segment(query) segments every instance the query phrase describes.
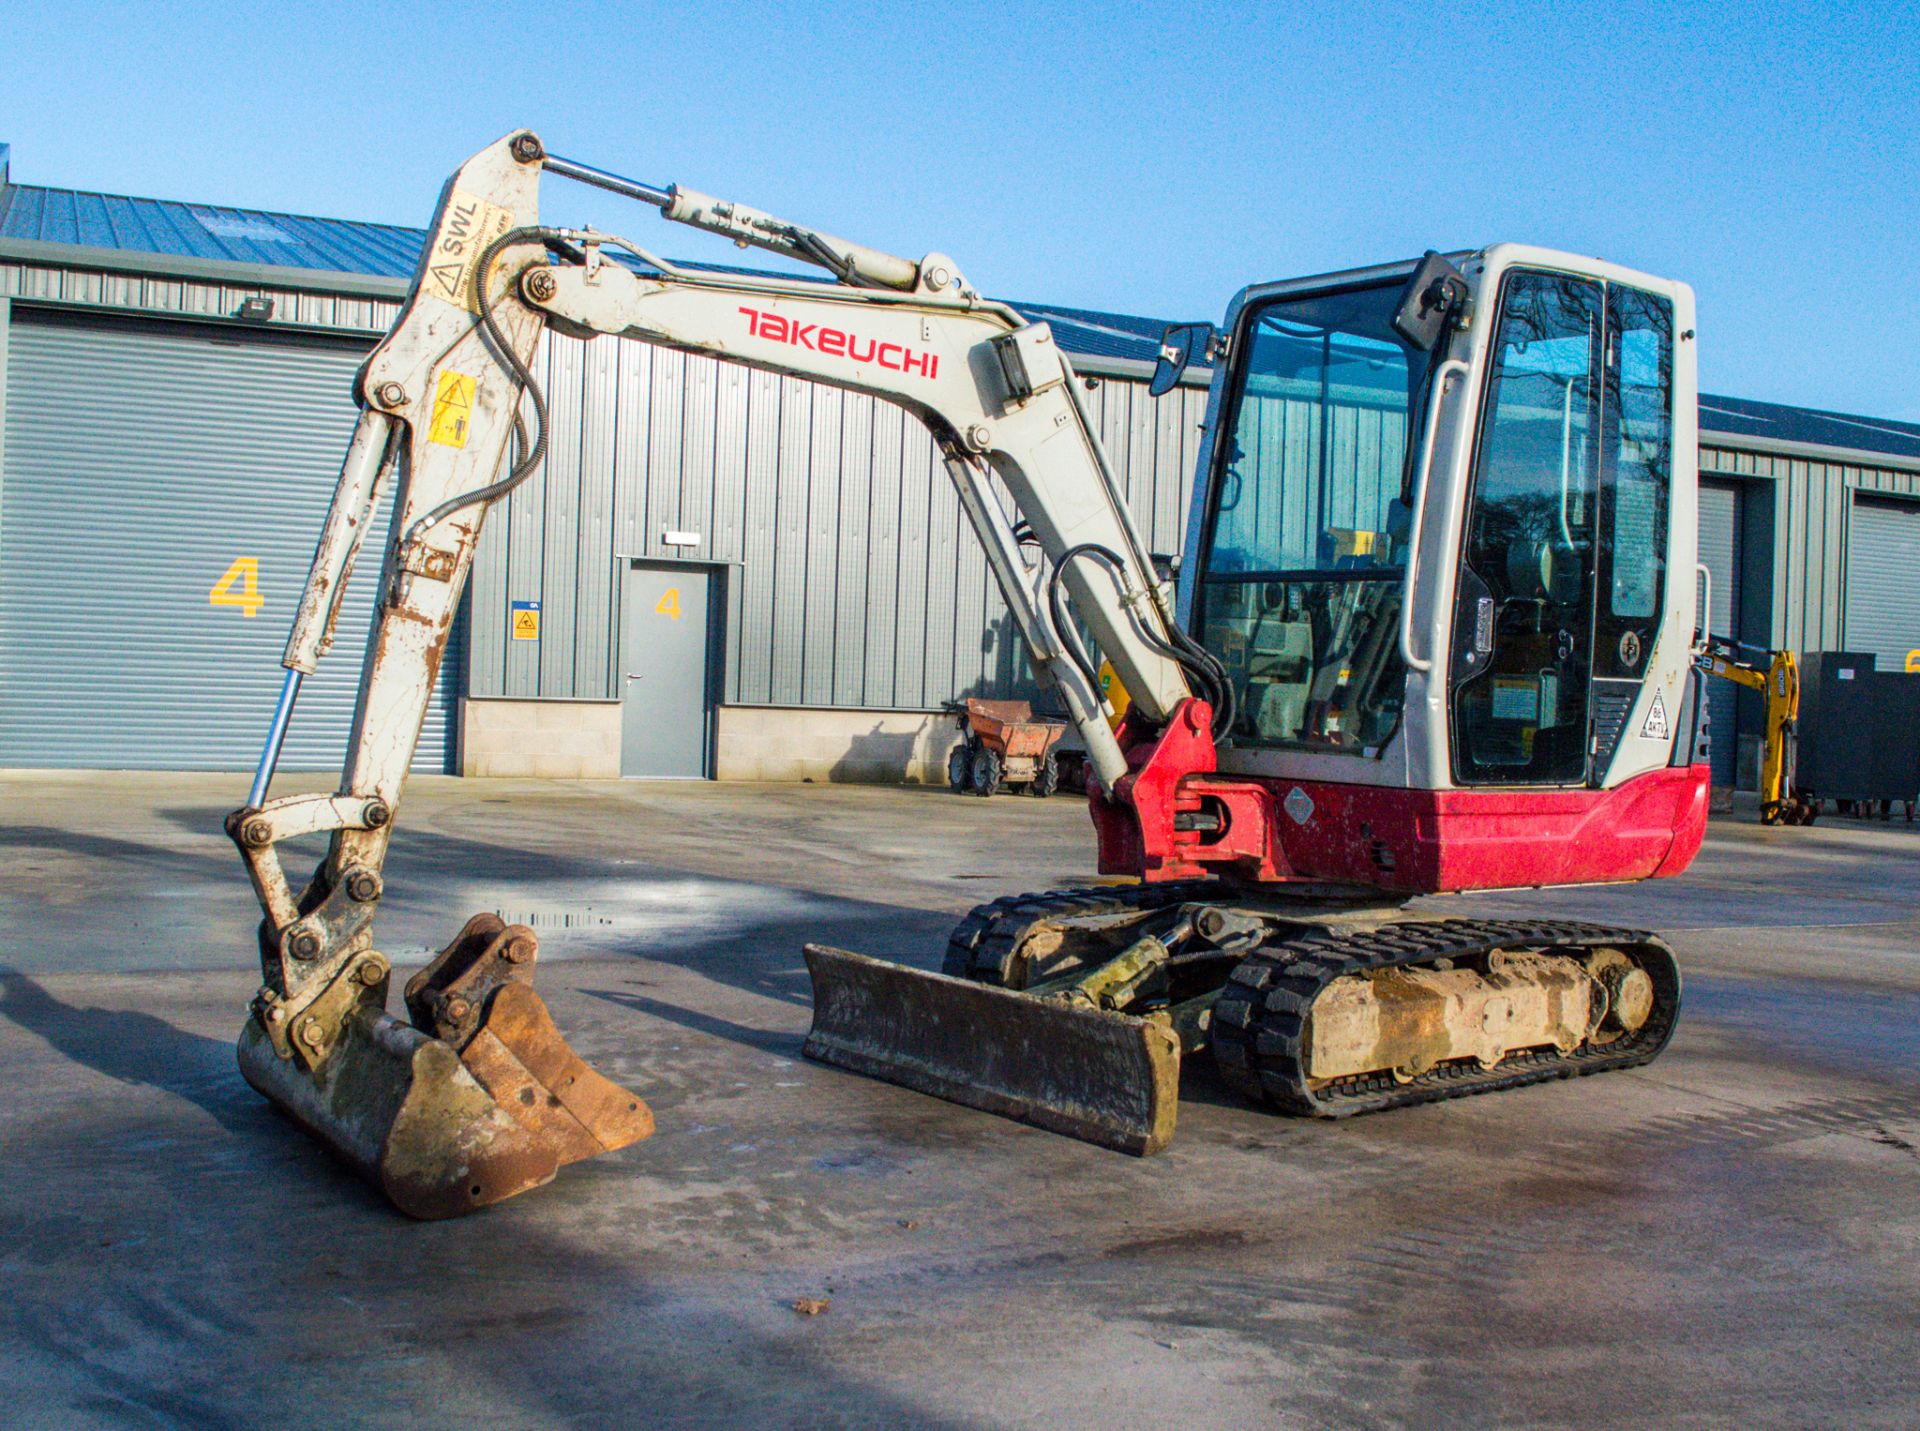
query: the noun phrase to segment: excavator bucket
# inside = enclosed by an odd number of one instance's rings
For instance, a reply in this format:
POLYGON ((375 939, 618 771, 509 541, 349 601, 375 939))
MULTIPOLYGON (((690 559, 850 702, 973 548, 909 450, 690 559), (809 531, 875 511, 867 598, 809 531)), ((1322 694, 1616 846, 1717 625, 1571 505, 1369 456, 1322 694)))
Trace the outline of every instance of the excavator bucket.
POLYGON ((651 1112, 639 1098, 597 1072, 570 1048, 530 984, 537 942, 532 930, 479 914, 405 989, 411 1025, 385 1013, 387 962, 371 952, 360 955, 309 1009, 345 988, 355 1005, 316 1020, 299 1013, 271 1031, 257 1010, 239 1040, 239 1066, 250 1084, 383 1191, 399 1209, 419 1219, 438 1219, 466 1213, 545 1184, 565 1165, 643 1140, 655 1130, 651 1112))
POLYGON ((1173 1137, 1178 1098, 1180 1042, 1167 1024, 923 971, 837 949, 808 944, 804 953, 812 979, 814 1020, 803 1050, 807 1057, 1122 1151, 1142 1155, 1160 1151, 1173 1137))

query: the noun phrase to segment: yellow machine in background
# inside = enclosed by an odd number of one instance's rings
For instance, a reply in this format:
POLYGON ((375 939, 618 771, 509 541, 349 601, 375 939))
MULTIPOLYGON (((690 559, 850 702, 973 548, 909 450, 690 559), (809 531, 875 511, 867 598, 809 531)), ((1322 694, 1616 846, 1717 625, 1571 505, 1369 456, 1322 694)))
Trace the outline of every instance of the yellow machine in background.
POLYGON ((1818 814, 1818 804, 1800 796, 1794 786, 1794 744, 1800 694, 1798 663, 1792 651, 1766 651, 1721 637, 1709 636, 1698 661, 1702 671, 1764 693, 1766 702, 1765 737, 1760 784, 1762 824, 1810 825, 1818 814))

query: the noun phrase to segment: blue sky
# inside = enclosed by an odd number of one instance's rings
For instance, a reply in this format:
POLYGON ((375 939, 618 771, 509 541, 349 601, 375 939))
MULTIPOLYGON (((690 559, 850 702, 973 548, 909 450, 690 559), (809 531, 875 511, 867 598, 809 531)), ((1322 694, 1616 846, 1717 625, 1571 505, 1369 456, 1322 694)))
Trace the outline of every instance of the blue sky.
MULTIPOLYGON (((1699 292, 1703 387, 1736 395, 1920 421, 1920 6, 1304 5, 1223 6, 590 4, 545 6, 36 4, 14 4, 0 126, 18 181, 412 224, 426 221, 443 177, 471 150, 524 123, 556 150, 642 179, 717 192, 908 256, 943 249, 991 294, 1178 318, 1217 317, 1242 284, 1508 238, 1591 252, 1691 282, 1699 292)), ((726 259, 729 249, 642 211, 550 181, 545 216, 619 229, 672 255, 726 259)))

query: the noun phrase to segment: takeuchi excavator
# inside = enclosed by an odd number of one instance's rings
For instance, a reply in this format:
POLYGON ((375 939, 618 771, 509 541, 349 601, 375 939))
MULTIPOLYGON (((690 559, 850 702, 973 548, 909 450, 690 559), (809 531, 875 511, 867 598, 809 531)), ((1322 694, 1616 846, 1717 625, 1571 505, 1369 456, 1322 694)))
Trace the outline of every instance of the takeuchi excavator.
POLYGON ((1415 895, 1677 875, 1699 848, 1708 806, 1701 676, 1692 665, 1695 481, 1694 301, 1687 286, 1571 254, 1507 245, 1244 289, 1223 324, 1170 329, 1153 389, 1165 393, 1195 361, 1212 365, 1204 439, 1177 591, 1158 576, 1084 406, 1081 380, 1046 326, 981 296, 943 253, 909 261, 680 186, 658 188, 558 157, 523 130, 473 156, 445 186, 404 310, 358 375, 358 421, 284 658, 287 675, 248 803, 227 821, 267 913, 259 931, 264 977, 239 1043, 246 1078, 418 1217, 459 1214, 550 1180, 558 1166, 647 1136, 648 1108, 572 1052, 532 988, 533 932, 482 913, 406 988, 407 1023, 386 1012, 390 967, 370 935, 402 786, 485 512, 540 465, 549 415, 530 363, 542 330, 631 338, 887 398, 929 427, 1042 684, 1064 705, 1085 746, 1102 884, 996 900, 955 929, 942 973, 812 945, 812 1057, 1120 1149, 1147 1154, 1172 1137, 1181 1061, 1206 1049, 1235 1087, 1282 1111, 1331 1117, 1646 1063, 1668 1040, 1680 1003, 1676 961, 1655 934, 1551 919, 1476 920, 1405 911, 1415 895), (329 646, 346 576, 387 488, 394 507, 344 777, 336 795, 267 797, 300 682, 329 646), (536 190, 549 173, 657 206, 667 218, 823 269, 834 281, 682 267, 614 234, 540 224, 536 190), (274 847, 322 831, 332 843, 309 881, 295 889, 274 847), (1125 693, 1125 716, 1111 726, 1102 664, 1125 693))

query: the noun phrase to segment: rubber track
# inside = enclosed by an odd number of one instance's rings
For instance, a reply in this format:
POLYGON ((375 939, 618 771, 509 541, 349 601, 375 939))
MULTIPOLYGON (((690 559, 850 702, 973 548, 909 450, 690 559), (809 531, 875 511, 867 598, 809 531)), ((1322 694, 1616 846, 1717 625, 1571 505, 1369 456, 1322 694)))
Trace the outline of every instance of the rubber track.
POLYGON ((1212 879, 1123 886, 1087 886, 1006 897, 975 907, 952 931, 942 969, 946 974, 1007 988, 1015 950, 1037 924, 1053 919, 1157 909, 1184 902, 1219 899, 1224 888, 1212 879))
POLYGON ((1650 932, 1560 921, 1455 920, 1390 924, 1368 933, 1316 932, 1261 949, 1237 966, 1214 1006, 1209 1040, 1225 1080, 1243 1092, 1294 1114, 1335 1118, 1646 1064, 1662 1050, 1674 1029, 1680 1002, 1680 975, 1669 946, 1650 932), (1505 948, 1577 949, 1592 946, 1621 947, 1652 977, 1655 1008, 1641 1029, 1603 1045, 1587 1045, 1566 1056, 1552 1050, 1514 1053, 1489 1070, 1470 1062, 1442 1064, 1405 1084, 1388 1073, 1358 1075, 1312 1090, 1306 1078, 1304 1038, 1307 1012, 1328 984, 1345 975, 1445 959, 1469 959, 1505 948))

